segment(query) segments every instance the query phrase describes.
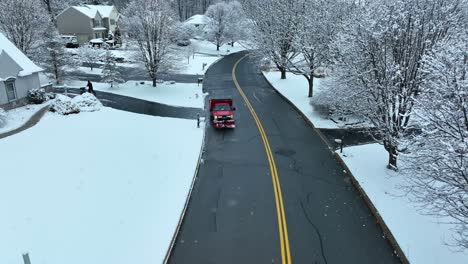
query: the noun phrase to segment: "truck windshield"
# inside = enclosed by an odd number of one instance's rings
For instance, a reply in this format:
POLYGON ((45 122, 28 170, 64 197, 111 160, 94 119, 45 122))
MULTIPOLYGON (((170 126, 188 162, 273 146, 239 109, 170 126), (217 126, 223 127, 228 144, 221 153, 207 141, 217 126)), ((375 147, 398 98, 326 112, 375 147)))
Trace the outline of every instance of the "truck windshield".
POLYGON ((227 105, 215 105, 214 110, 217 111, 227 111, 231 110, 230 106, 226 104, 227 105))

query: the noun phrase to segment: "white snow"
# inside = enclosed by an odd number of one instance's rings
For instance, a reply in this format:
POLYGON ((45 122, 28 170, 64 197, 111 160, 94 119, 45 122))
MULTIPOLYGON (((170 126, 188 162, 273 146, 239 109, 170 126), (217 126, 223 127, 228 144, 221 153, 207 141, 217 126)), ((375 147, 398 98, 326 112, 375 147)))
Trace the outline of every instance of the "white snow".
POLYGON ((29 105, 7 111, 6 125, 2 127, 0 127, 0 133, 5 133, 11 131, 20 127, 26 123, 33 115, 48 104, 48 101, 47 103, 36 105, 29 105))
MULTIPOLYGON (((302 113, 318 128, 340 128, 337 124, 330 119, 326 119, 316 112, 310 103, 310 99, 308 96, 308 83, 305 77, 300 75, 295 75, 288 72, 286 80, 282 80, 279 72, 273 71, 275 72, 263 72, 264 75, 277 91, 290 100, 295 106, 299 108, 302 113)), ((321 87, 321 79, 315 78, 314 81, 314 94, 320 93, 321 87)))
POLYGON ((84 67, 80 66, 78 67, 74 67, 73 70, 77 70, 83 73, 94 75, 102 75, 102 73, 103 69, 95 67, 93 67, 92 71, 90 67, 84 67))
POLYGON ((203 15, 197 14, 189 18, 185 21, 182 23, 186 24, 201 25, 205 25, 209 23, 210 19, 210 18, 205 15, 203 15))
POLYGON ((91 8, 87 6, 73 6, 71 7, 77 10, 90 18, 95 18, 98 11, 96 8, 91 8))
MULTIPOLYGON (((204 108, 204 96, 201 85, 199 86, 195 83, 179 83, 171 84, 168 82, 162 83, 158 83, 157 87, 153 87, 151 81, 144 81, 146 84, 140 84, 140 81, 129 81, 123 84, 119 84, 117 87, 111 88, 109 84, 103 83, 93 82, 93 86, 94 90, 108 92, 150 101, 175 106, 199 108, 204 108)), ((86 86, 86 82, 80 81, 70 81, 65 84, 69 87, 82 87, 86 86)))
POLYGON ((215 55, 213 56, 222 55, 227 55, 241 51, 245 50, 245 47, 236 42, 233 48, 231 45, 225 44, 220 47, 220 51, 216 51, 216 45, 209 41, 205 40, 190 39, 192 45, 197 53, 208 55, 215 55))
POLYGON ((204 75, 208 68, 214 63, 221 59, 222 57, 213 56, 209 56, 201 54, 196 54, 193 56, 192 54, 188 59, 188 55, 180 59, 177 63, 178 63, 177 72, 181 74, 202 75, 204 75), (206 65, 203 69, 203 63, 206 63, 206 65))
POLYGON ((100 15, 101 13, 102 18, 109 18, 111 14, 114 7, 115 6, 101 5, 86 5, 86 7, 99 11, 100 15))
POLYGON ((439 223, 443 220, 430 216, 419 214, 414 203, 409 200, 412 196, 404 196, 400 186, 406 183, 400 175, 385 168, 388 160, 388 155, 383 146, 376 144, 371 144, 346 148, 341 156, 349 168, 366 192, 381 215, 407 257, 412 264, 437 264, 441 263, 460 264, 466 264, 468 261, 468 253, 455 252, 443 243, 448 242, 453 234, 450 229, 450 225, 439 223))
MULTIPOLYGON (((37 66, 11 42, 0 32, 0 57, 6 55, 10 57, 14 61, 15 61, 18 66, 23 69, 17 74, 20 76, 25 76, 34 73, 39 72, 44 70, 37 66)), ((10 77, 8 76, 4 76, 0 74, 0 77, 10 77)))
POLYGON ((138 263, 161 263, 167 251, 183 208, 193 178, 202 141, 203 129, 197 129, 194 120, 186 120, 155 117, 124 112, 103 107, 102 111, 65 116, 49 113, 35 126, 21 133, 0 141, 0 158, 2 165, 0 192, 0 235, 0 263, 22 263, 21 254, 28 252, 32 263, 60 264, 107 263, 119 264, 138 263))

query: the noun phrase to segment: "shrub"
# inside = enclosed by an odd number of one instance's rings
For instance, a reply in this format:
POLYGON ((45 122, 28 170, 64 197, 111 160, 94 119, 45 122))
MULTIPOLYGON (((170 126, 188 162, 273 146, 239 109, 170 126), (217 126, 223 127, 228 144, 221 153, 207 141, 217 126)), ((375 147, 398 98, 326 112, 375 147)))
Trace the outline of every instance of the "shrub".
POLYGON ((28 91, 28 97, 29 101, 35 104, 39 104, 43 103, 48 100, 51 99, 55 98, 55 94, 51 93, 47 93, 44 88, 39 88, 37 89, 32 89, 28 91))
POLYGON ((57 95, 55 101, 51 104, 50 111, 53 112, 64 115, 75 114, 80 112, 80 108, 72 101, 72 99, 64 95, 57 95))
POLYGON ((98 111, 102 108, 102 104, 93 94, 89 93, 84 93, 84 94, 77 96, 72 99, 72 102, 83 112, 89 112, 98 111))
POLYGON ((0 128, 4 127, 6 125, 7 121, 7 112, 2 108, 0 108, 0 128))

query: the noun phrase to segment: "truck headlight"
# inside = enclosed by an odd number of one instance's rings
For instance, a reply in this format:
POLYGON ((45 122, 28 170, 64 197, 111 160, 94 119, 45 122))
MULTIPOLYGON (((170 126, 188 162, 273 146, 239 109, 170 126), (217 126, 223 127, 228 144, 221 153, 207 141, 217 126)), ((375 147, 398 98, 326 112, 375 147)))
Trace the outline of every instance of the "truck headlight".
POLYGON ((228 116, 230 119, 233 119, 234 117, 235 116, 232 115, 228 116))
POLYGON ((214 118, 215 119, 217 119, 219 117, 215 115, 214 118))

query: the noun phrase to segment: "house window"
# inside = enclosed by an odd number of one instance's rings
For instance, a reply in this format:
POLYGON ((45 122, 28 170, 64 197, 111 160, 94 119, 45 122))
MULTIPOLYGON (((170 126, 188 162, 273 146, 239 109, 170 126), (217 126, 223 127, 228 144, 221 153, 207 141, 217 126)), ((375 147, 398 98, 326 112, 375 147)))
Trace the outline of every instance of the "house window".
POLYGON ((116 24, 114 19, 111 19, 110 22, 111 25, 115 25, 116 24))
POLYGON ((5 87, 7 95, 7 97, 8 101, 12 101, 17 99, 16 91, 14 83, 14 80, 7 80, 5 83, 5 87))
POLYGON ((93 20, 94 23, 94 27, 101 27, 101 20, 97 19, 93 20))
POLYGON ((95 33, 95 38, 101 38, 101 33, 95 33))

